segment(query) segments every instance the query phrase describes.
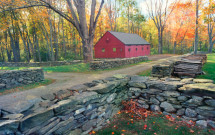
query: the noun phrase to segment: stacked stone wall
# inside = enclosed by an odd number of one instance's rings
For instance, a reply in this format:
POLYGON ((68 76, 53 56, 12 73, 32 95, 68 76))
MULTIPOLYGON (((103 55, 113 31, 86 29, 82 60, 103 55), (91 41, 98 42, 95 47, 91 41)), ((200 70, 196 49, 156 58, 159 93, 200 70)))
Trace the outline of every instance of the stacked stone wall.
POLYGON ((44 80, 44 76, 43 69, 39 68, 36 68, 32 69, 17 70, 13 70, 0 72, 0 90, 2 89, 6 89, 14 87, 23 85, 30 84, 37 82, 43 81, 44 80))
POLYGON ((0 129, 0 134, 23 134, 27 135, 32 134, 44 135, 55 134, 59 135, 61 134, 65 135, 70 133, 75 135, 88 134, 91 130, 97 131, 107 124, 110 119, 117 113, 119 112, 122 107, 121 105, 122 101, 133 99, 137 100, 139 106, 157 112, 161 112, 166 115, 179 116, 185 121, 194 121, 201 126, 205 127, 209 126, 214 128, 215 124, 214 122, 215 118, 215 97, 209 95, 214 95, 215 88, 215 84, 210 80, 195 79, 191 78, 187 79, 169 78, 163 78, 161 79, 148 77, 132 76, 116 75, 116 76, 100 80, 96 80, 92 82, 75 86, 65 90, 61 90, 55 93, 42 96, 41 99, 34 99, 34 101, 29 101, 25 102, 25 107, 7 108, 2 108, 0 112, 1 116, 0 129), (207 95, 207 93, 212 93, 214 94, 207 95), (206 93, 202 93, 203 90, 206 93))

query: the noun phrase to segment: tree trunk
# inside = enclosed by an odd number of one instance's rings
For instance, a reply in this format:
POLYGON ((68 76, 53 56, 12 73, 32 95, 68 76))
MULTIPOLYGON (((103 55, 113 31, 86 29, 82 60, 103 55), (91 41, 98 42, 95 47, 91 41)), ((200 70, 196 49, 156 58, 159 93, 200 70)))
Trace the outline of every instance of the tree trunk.
POLYGON ((197 54, 198 48, 199 37, 198 34, 198 26, 199 20, 198 22, 199 16, 199 0, 196 0, 196 24, 195 37, 195 41, 194 50, 194 54, 197 54))
POLYGON ((65 58, 67 54, 66 49, 65 35, 64 32, 64 19, 62 19, 62 27, 63 41, 63 48, 64 56, 65 58))
POLYGON ((158 53, 161 54, 163 53, 163 32, 161 31, 158 32, 159 44, 158 49, 158 53))
POLYGON ((176 46, 177 44, 175 40, 174 43, 173 54, 176 54, 176 46))
POLYGON ((53 34, 52 21, 50 17, 51 15, 51 11, 50 10, 48 11, 49 17, 48 16, 49 21, 50 33, 49 37, 50 39, 51 55, 51 61, 54 61, 54 57, 53 46, 52 38, 53 34))
POLYGON ((89 62, 93 60, 93 38, 89 39, 82 39, 83 47, 83 57, 85 62, 89 62))

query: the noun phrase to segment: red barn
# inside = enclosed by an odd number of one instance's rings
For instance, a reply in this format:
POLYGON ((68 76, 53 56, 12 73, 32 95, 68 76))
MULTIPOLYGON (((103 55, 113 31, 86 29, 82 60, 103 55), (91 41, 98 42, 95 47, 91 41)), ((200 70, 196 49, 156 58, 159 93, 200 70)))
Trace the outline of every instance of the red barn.
POLYGON ((95 50, 95 58, 128 58, 142 56, 150 55, 150 43, 149 43, 138 35, 136 34, 131 34, 119 32, 107 31, 104 35, 97 43, 94 48, 95 50))

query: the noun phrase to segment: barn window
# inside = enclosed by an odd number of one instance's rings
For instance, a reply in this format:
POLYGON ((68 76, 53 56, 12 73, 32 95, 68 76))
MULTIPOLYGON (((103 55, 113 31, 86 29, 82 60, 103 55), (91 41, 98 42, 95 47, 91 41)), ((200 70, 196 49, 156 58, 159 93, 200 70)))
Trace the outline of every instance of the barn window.
POLYGON ((121 47, 120 51, 122 52, 123 50, 121 47))
POLYGON ((144 50, 143 46, 142 48, 142 52, 144 50))
POLYGON ((131 49, 131 48, 129 48, 128 50, 130 53, 131 49))
POLYGON ((116 48, 113 48, 113 52, 116 52, 116 48))
POLYGON ((138 49, 139 48, 136 48, 136 52, 138 49))
POLYGON ((105 52, 105 48, 102 48, 102 52, 105 52))
POLYGON ((147 47, 147 50, 149 50, 149 47, 147 47))

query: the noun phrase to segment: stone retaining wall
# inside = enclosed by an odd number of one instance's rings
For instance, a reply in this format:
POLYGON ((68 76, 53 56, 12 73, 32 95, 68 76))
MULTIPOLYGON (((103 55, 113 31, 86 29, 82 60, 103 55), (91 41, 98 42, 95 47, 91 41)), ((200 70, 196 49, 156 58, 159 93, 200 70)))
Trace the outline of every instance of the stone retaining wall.
POLYGON ((54 66, 59 66, 68 65, 77 64, 83 62, 80 60, 75 60, 73 61, 61 61, 45 62, 29 62, 31 63, 23 62, 0 62, 0 67, 39 67, 54 66))
POLYGON ((96 60, 90 63, 90 69, 93 70, 105 69, 109 69, 122 66, 125 65, 137 63, 145 61, 149 60, 148 59, 148 57, 146 56, 140 56, 142 57, 127 58, 119 59, 103 60, 97 60, 96 62, 96 60))
POLYGON ((7 88, 11 88, 17 86, 29 84, 37 82, 44 80, 44 76, 43 69, 39 68, 34 68, 36 69, 32 69, 16 70, 12 70, 8 71, 0 72, 0 90, 3 89, 7 88))
POLYGON ((15 108, 11 107, 2 108, 0 112, 2 121, 0 123, 0 135, 9 134, 21 134, 30 135, 28 134, 45 135, 53 134, 60 135, 66 135, 70 133, 74 135, 88 134, 92 130, 96 131, 102 128, 109 120, 114 115, 121 109, 121 103, 123 100, 136 99, 139 106, 154 111, 162 112, 166 115, 180 116, 185 121, 193 120, 199 125, 205 127, 209 126, 214 128, 215 124, 214 122, 215 118, 215 97, 209 96, 214 94, 215 89, 215 84, 212 84, 213 81, 209 80, 190 79, 166 78, 160 79, 136 76, 130 76, 116 75, 115 77, 107 78, 103 80, 96 80, 90 83, 74 86, 66 90, 61 90, 56 93, 42 96, 41 99, 36 99, 29 101, 23 102, 24 106, 16 106, 15 108), (204 84, 208 84, 203 87, 198 88, 204 84), (207 95, 208 92, 212 92, 213 94, 207 95), (203 89, 206 93, 202 94, 203 89), (192 95, 194 91, 196 95, 192 95), (201 94, 197 95, 199 91, 201 94))

